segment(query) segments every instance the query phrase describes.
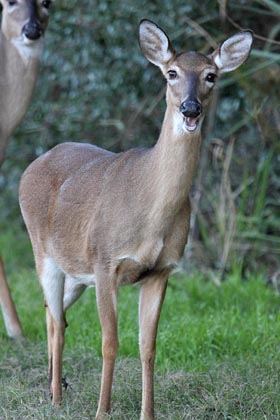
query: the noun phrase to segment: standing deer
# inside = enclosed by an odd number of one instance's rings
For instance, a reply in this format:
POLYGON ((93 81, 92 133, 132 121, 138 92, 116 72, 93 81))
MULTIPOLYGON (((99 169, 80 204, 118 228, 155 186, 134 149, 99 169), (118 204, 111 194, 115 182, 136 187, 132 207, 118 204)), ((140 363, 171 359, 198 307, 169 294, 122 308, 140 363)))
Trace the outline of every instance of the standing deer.
POLYGON ((238 68, 249 56, 253 37, 250 31, 241 32, 227 39, 221 46, 208 56, 195 52, 176 53, 164 31, 151 21, 144 20, 140 22, 139 35, 140 48, 147 59, 160 68, 167 81, 167 107, 160 135, 154 147, 143 149, 133 149, 117 154, 91 145, 75 143, 67 143, 56 146, 31 164, 22 176, 19 193, 21 209, 33 246, 36 266, 45 297, 48 341, 50 391, 55 405, 60 405, 62 398, 62 355, 66 322, 65 315, 67 310, 78 298, 87 286, 95 285, 98 310, 102 331, 103 364, 100 396, 96 419, 103 419, 110 410, 110 402, 114 365, 118 348, 117 321, 117 295, 119 286, 139 284, 140 288, 139 317, 140 331, 140 351, 142 366, 142 397, 141 420, 154 420, 154 403, 153 376, 158 322, 170 272, 175 267, 183 253, 188 237, 190 213, 189 194, 199 156, 202 123, 213 86, 218 75, 238 68))
MULTIPOLYGON (((2 7, 2 17, 0 33, 0 146, 0 167, 4 160, 9 137, 17 126, 27 111, 38 75, 39 60, 42 52, 44 40, 44 34, 48 21, 48 10, 51 0, 0 0, 2 7)), ((7 332, 10 337, 15 338, 22 335, 22 330, 7 283, 4 271, 3 261, 0 256, 0 302, 7 332)))

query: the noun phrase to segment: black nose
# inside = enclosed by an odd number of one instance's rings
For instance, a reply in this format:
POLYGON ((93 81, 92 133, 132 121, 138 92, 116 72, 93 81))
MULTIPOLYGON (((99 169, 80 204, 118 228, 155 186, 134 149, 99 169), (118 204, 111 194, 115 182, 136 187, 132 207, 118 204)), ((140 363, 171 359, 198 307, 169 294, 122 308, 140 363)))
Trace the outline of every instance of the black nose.
POLYGON ((197 101, 189 100, 187 100, 183 102, 180 107, 180 112, 186 117, 195 117, 199 116, 202 112, 202 108, 201 104, 197 101))
POLYGON ((36 22, 28 22, 23 28, 22 33, 30 40, 36 40, 40 38, 42 34, 42 28, 40 24, 36 22))

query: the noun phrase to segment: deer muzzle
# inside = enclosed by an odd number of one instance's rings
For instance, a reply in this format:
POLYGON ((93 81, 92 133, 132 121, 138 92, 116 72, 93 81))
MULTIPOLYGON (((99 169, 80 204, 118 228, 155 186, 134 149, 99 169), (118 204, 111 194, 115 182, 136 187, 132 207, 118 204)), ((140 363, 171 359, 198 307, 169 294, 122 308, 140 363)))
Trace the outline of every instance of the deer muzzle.
POLYGON ((187 132, 191 132, 196 130, 198 123, 200 115, 201 117, 202 111, 202 106, 200 102, 196 99, 186 99, 180 106, 180 111, 183 116, 184 124, 183 122, 183 127, 187 132))
POLYGON ((198 120, 202 113, 202 107, 200 102, 196 99, 187 99, 186 101, 182 102, 180 107, 180 111, 183 116, 184 122, 184 130, 189 132, 193 131, 197 128, 198 120))
POLYGON ((37 22, 28 22, 28 23, 24 25, 22 32, 25 37, 29 40, 34 41, 39 39, 43 34, 43 30, 41 25, 37 22))

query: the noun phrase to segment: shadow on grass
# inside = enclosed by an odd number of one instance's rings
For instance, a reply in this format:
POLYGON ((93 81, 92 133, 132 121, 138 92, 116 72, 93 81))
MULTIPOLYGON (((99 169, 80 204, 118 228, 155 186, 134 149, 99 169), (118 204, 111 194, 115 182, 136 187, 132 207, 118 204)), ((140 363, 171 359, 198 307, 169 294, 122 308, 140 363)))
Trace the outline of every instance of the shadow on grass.
MULTIPOLYGON (((268 358, 262 366, 251 360, 232 360, 227 364, 220 364, 205 372, 170 372, 164 375, 156 373, 156 411, 158 420, 177 420, 188 419, 197 420, 232 419, 253 420, 264 419, 275 420, 280 418, 280 397, 278 380, 280 372, 279 360, 268 358)), ((58 409, 52 407, 48 392, 47 377, 47 360, 45 343, 35 344, 24 340, 24 342, 10 345, 9 350, 2 358, 0 369, 0 420, 24 419, 81 420, 93 419, 96 411, 99 391, 101 366, 101 359, 83 351, 81 346, 64 353, 64 374, 69 385, 64 391, 62 408, 58 409)), ((134 420, 139 418, 141 399, 141 366, 138 360, 126 358, 118 359, 115 373, 111 417, 115 420, 134 420)))

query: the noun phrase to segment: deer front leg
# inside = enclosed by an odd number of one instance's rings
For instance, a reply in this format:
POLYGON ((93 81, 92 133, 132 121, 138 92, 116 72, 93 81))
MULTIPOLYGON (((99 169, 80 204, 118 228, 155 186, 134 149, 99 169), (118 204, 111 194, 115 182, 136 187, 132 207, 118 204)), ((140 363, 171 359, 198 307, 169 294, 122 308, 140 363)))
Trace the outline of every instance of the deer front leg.
POLYGON ((114 369, 115 361, 117 355, 118 347, 117 318, 117 288, 115 284, 102 277, 98 277, 96 288, 96 294, 98 310, 102 333, 102 348, 103 362, 101 384, 100 394, 98 408, 96 416, 96 420, 102 420, 110 412, 111 393, 114 369))
POLYGON ((168 278, 166 275, 165 277, 151 278, 141 287, 139 305, 139 317, 140 335, 139 339, 142 368, 142 397, 141 420, 154 420, 154 366, 156 350, 156 340, 159 318, 163 301, 164 299, 168 278))

